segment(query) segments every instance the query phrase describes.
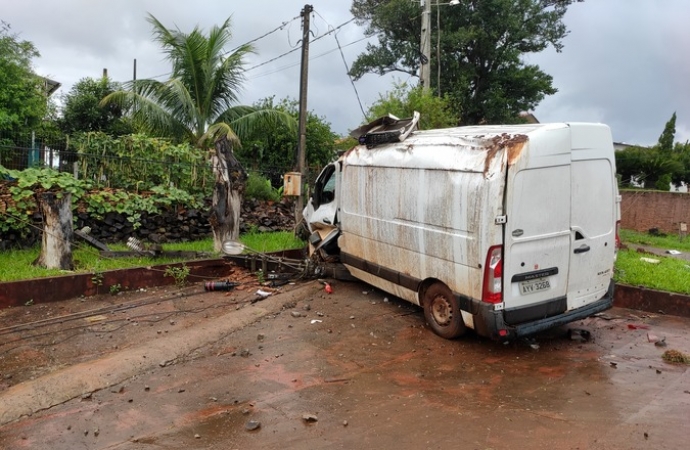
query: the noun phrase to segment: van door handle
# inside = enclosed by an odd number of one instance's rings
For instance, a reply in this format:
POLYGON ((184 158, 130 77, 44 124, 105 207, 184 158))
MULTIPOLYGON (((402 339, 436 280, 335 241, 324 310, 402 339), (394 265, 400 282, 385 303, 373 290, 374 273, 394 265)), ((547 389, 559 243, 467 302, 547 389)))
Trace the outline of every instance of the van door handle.
POLYGON ((587 252, 590 250, 590 246, 584 245, 583 245, 573 251, 575 252, 573 253, 578 254, 587 252))
POLYGON ((328 218, 324 218, 322 221, 327 224, 331 224, 331 222, 328 218))

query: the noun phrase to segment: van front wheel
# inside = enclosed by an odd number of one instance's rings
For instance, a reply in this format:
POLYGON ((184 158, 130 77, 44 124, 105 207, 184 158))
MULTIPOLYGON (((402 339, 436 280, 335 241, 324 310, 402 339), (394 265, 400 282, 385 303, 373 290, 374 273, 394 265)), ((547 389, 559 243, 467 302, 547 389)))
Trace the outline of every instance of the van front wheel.
POLYGON ((466 327, 463 320, 458 300, 447 286, 439 281, 430 286, 425 292, 423 300, 424 315, 426 320, 434 332, 441 337, 448 339, 452 339, 463 335, 466 331, 466 327))

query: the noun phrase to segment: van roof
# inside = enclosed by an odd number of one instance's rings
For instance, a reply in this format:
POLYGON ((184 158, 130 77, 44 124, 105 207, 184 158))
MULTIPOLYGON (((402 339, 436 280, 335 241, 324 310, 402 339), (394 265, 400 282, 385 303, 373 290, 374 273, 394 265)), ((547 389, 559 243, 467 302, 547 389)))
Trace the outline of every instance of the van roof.
POLYGON ((481 139, 490 139, 497 136, 510 135, 529 135, 548 130, 557 129, 568 127, 567 123, 545 123, 543 124, 523 124, 501 125, 480 125, 456 127, 452 128, 417 131, 413 132, 407 139, 416 138, 451 137, 464 138, 468 138, 472 140, 481 139))
MULTIPOLYGON (((441 169, 483 173, 485 177, 491 177, 497 171, 501 171, 500 164, 496 165, 494 158, 498 149, 505 147, 515 147, 521 149, 526 141, 533 139, 538 135, 548 131, 568 128, 569 124, 557 123, 555 124, 530 124, 471 126, 419 131, 412 132, 404 141, 384 144, 371 148, 361 145, 355 147, 343 155, 350 165, 366 165, 390 167, 411 167, 429 169, 441 169)), ((519 155, 521 150, 515 153, 519 155)))

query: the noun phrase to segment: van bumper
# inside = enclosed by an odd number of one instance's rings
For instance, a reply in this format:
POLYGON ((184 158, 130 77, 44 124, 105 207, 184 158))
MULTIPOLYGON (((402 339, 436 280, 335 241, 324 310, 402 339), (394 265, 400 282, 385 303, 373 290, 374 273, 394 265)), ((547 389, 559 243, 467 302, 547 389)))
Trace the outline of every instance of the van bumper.
POLYGON ((517 325, 507 325, 503 319, 503 311, 496 311, 492 309, 492 305, 480 304, 475 319, 475 328, 478 333, 501 341, 505 341, 527 336, 585 318, 613 307, 614 291, 614 283, 612 279, 606 295, 597 301, 576 309, 554 316, 517 325))

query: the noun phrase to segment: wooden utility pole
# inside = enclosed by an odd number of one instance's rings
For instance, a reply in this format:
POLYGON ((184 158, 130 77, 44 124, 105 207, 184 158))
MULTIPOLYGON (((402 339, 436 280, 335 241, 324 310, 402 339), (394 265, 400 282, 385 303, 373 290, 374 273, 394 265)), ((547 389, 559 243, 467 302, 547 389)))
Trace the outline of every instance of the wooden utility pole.
POLYGON ((137 62, 136 57, 133 61, 133 81, 136 81, 137 79, 137 62))
MULTIPOLYGON (((303 33, 302 38, 301 72, 300 83, 299 114, 299 119, 298 126, 299 130, 298 151, 298 169, 301 174, 301 186, 304 186, 308 179, 308 169, 306 165, 306 135, 307 101, 308 70, 310 27, 310 16, 313 10, 312 5, 305 5, 301 12, 303 33)), ((295 207, 295 222, 298 226, 302 219, 302 211, 304 207, 304 193, 301 189, 295 207)))
POLYGON ((422 54, 420 60, 420 82, 424 89, 430 89, 431 85, 431 5, 432 0, 424 0, 424 10, 422 14, 421 37, 421 52, 422 54))

